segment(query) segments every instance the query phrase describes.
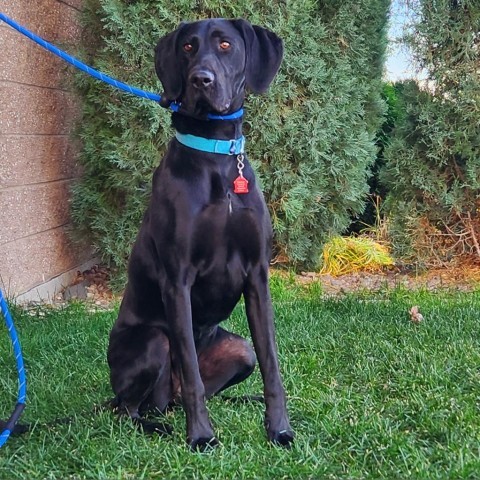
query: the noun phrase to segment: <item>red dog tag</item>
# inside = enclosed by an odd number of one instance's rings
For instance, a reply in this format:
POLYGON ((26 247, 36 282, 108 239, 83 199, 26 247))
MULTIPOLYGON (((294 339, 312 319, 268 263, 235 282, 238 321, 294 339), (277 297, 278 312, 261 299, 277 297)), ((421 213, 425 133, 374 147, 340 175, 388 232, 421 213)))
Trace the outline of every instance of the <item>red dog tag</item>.
POLYGON ((238 176, 234 181, 234 193, 239 194, 249 193, 248 186, 248 180, 242 176, 238 176))

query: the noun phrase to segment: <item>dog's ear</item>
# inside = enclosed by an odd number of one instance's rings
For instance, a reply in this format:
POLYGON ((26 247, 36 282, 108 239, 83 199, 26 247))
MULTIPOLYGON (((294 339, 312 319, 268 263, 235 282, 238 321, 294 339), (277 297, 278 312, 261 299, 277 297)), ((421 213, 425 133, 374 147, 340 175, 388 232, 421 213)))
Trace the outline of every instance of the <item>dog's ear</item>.
POLYGON ((162 95, 162 103, 168 104, 173 101, 177 100, 183 90, 183 81, 181 69, 179 64, 177 50, 178 50, 177 41, 179 35, 184 25, 183 22, 178 28, 160 39, 155 49, 155 69, 164 89, 164 95, 162 95))
POLYGON ((266 91, 276 74, 280 66, 283 56, 283 42, 276 34, 265 28, 251 24, 247 21, 242 19, 232 20, 233 25, 239 30, 244 40, 246 49, 246 68, 245 72, 246 84, 249 89, 255 93, 262 93, 266 91))

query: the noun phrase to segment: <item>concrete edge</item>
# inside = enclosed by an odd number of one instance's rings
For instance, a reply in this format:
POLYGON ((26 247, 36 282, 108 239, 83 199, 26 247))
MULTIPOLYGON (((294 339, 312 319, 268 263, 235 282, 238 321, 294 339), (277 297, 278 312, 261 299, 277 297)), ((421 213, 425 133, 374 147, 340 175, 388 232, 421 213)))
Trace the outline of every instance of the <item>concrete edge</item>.
POLYGON ((56 297, 64 288, 68 287, 75 278, 78 271, 84 271, 101 262, 98 258, 94 258, 65 272, 53 278, 46 282, 36 286, 25 292, 18 295, 14 296, 13 301, 18 304, 22 304, 30 302, 53 303, 56 297))

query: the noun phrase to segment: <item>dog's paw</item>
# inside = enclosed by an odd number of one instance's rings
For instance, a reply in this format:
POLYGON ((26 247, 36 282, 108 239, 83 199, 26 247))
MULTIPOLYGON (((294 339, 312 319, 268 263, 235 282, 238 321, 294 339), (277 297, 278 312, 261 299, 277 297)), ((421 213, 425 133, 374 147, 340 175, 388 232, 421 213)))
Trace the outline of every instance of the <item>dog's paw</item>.
POLYGON ((192 439, 187 439, 187 443, 192 451, 205 452, 214 448, 219 444, 218 440, 214 436, 209 438, 203 437, 192 439))
POLYGON ((288 449, 292 446, 294 439, 295 435, 292 430, 288 429, 289 430, 284 430, 278 431, 268 432, 268 437, 271 442, 275 445, 279 445, 288 449))
POLYGON ((295 435, 289 424, 288 416, 286 412, 278 415, 275 415, 274 420, 271 420, 272 417, 266 412, 264 423, 269 441, 275 445, 279 445, 286 448, 290 448, 293 443, 295 435))
POLYGON ((135 419, 135 423, 138 425, 142 432, 148 435, 156 435, 163 436, 172 435, 173 429, 169 424, 165 423, 158 422, 154 422, 142 419, 135 419))

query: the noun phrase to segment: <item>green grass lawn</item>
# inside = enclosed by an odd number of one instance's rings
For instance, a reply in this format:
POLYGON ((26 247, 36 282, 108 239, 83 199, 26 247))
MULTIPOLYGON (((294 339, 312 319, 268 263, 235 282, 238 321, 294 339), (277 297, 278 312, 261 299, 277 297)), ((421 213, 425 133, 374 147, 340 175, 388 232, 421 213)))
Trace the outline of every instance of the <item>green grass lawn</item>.
MULTIPOLYGON (((0 479, 139 479, 143 478, 200 479, 415 478, 436 479, 480 478, 480 293, 414 293, 401 290, 323 300, 317 284, 306 289, 275 277, 272 282, 280 359, 296 441, 290 451, 268 445, 263 427, 263 405, 258 403, 236 404, 215 397, 207 403, 221 446, 205 454, 191 453, 185 445, 185 416, 179 408, 166 416, 175 433, 170 438, 146 437, 134 429, 129 421, 106 411, 95 412, 93 408, 111 397, 105 354, 109 332, 116 312, 90 312, 78 303, 60 311, 41 310, 34 315, 14 311, 28 372, 28 404, 22 420, 36 423, 32 431, 20 437, 12 437, 0 452, 0 479), (411 323, 407 311, 418 304, 426 320, 418 325, 411 323), (70 422, 52 424, 52 420, 71 416, 70 422)), ((0 416, 7 417, 16 399, 16 374, 6 329, 0 329, 0 416)), ((228 395, 261 394, 262 387, 258 370, 244 384, 230 389, 228 395)), ((241 305, 226 326, 239 334, 248 334, 241 305)))

